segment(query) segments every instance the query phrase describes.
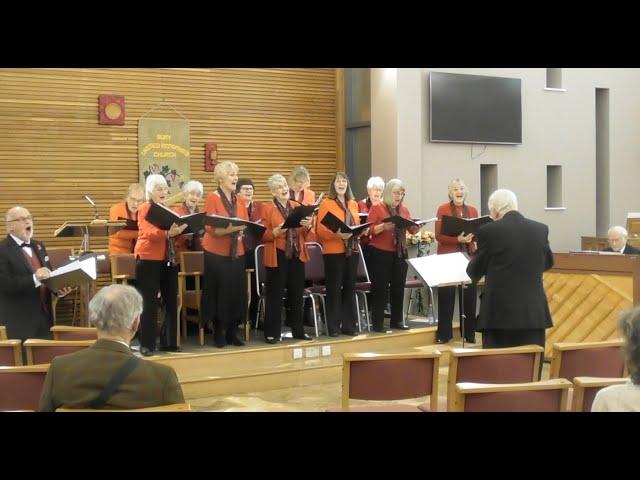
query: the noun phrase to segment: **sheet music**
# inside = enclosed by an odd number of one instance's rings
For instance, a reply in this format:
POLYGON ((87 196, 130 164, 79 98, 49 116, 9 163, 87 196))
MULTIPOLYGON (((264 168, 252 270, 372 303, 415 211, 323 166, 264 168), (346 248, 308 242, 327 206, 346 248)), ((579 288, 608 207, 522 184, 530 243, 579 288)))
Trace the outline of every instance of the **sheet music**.
POLYGON ((460 251, 456 253, 433 255, 407 259, 408 263, 412 266, 424 282, 431 287, 459 284, 462 283, 472 283, 470 278, 466 273, 466 269, 469 261, 460 251))
POLYGON ((94 280, 97 278, 97 265, 95 257, 91 256, 82 260, 76 260, 66 265, 62 266, 55 270, 51 272, 50 277, 55 277, 73 271, 81 269, 94 280))

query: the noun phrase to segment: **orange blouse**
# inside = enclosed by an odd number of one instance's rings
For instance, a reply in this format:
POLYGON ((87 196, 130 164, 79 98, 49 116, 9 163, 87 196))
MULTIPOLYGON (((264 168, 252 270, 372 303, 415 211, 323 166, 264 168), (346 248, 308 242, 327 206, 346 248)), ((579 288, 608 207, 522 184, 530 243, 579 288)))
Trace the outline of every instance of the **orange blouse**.
POLYGON ((142 260, 157 260, 161 261, 166 259, 167 255, 167 231, 159 228, 147 221, 146 217, 151 206, 150 201, 140 206, 138 210, 138 238, 135 246, 134 253, 136 257, 142 260))
MULTIPOLYGON (((122 229, 117 232, 109 236, 109 242, 108 249, 110 254, 129 253, 133 253, 135 244, 138 237, 138 231, 122 229)), ((109 212, 109 221, 118 221, 119 218, 124 218, 133 220, 137 220, 137 213, 132 213, 127 209, 126 201, 122 201, 122 202, 112 205, 109 212)))
MULTIPOLYGON (((206 224, 205 231, 202 243, 204 250, 217 255, 224 256, 230 256, 231 252, 231 235, 215 236, 213 232, 215 227, 206 224)), ((208 215, 216 215, 229 217, 230 215, 227 211, 218 192, 208 193, 205 203, 205 213, 208 215)), ((237 217, 249 221, 248 212, 243 202, 238 200, 236 209, 237 217)), ((242 240, 242 235, 238 235, 237 255, 242 256, 245 252, 242 240)))
MULTIPOLYGON (((274 237, 273 233, 273 229, 282 224, 285 220, 279 210, 273 202, 263 204, 263 223, 267 229, 264 234, 262 239, 264 243, 264 265, 267 267, 278 267, 277 258, 277 248, 285 252, 286 246, 286 233, 281 233, 278 237, 274 237)), ((299 258, 302 262, 307 262, 309 258, 308 252, 305 244, 309 230, 304 227, 296 228, 298 234, 299 258)), ((289 201, 289 205, 294 208, 297 204, 289 201)))
MULTIPOLYGON (((345 213, 335 200, 327 198, 320 203, 318 216, 316 224, 316 236, 321 244, 323 249, 323 254, 338 254, 346 252, 344 241, 338 234, 333 232, 322 224, 322 220, 329 211, 344 222, 345 220, 345 213)), ((355 226, 360 224, 358 212, 357 202, 353 200, 349 200, 347 206, 353 218, 355 226)))

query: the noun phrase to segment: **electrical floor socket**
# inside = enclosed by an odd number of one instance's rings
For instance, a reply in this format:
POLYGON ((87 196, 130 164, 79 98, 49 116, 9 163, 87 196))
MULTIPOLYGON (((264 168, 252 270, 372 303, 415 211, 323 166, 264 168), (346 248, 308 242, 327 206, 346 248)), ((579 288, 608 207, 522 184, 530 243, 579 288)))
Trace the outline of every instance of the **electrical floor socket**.
POLYGON ((305 355, 307 358, 318 357, 320 352, 318 347, 310 347, 305 349, 305 355))
POLYGON ((301 348, 294 348, 293 351, 293 359, 301 359, 303 356, 303 349, 301 348))
POLYGON ((329 345, 324 345, 326 346, 322 346, 322 356, 327 356, 331 355, 331 346, 329 345))

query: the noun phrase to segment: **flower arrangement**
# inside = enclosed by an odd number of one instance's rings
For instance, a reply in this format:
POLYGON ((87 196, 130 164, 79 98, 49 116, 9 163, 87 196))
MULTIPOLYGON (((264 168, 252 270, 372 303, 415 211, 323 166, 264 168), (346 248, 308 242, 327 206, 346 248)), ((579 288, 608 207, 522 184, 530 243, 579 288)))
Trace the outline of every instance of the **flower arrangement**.
POLYGON ((157 164, 153 164, 149 166, 149 169, 143 172, 145 179, 151 174, 159 174, 165 177, 168 187, 172 188, 172 184, 177 184, 177 186, 181 188, 184 182, 181 179, 181 175, 178 174, 176 169, 172 169, 167 165, 160 166, 157 164))
POLYGON ((434 233, 430 231, 425 230, 415 234, 411 234, 407 232, 407 245, 417 245, 417 256, 419 257, 428 255, 430 253, 431 245, 435 242, 435 237, 434 233))

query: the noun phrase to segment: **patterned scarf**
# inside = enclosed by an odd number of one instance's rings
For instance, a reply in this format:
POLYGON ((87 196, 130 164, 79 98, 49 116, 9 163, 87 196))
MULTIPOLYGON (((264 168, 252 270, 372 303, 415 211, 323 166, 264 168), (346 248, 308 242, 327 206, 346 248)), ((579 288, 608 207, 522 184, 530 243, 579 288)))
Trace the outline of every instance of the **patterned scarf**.
MULTIPOLYGON (((344 223, 349 226, 354 226, 355 222, 351 213, 347 206, 341 202, 339 198, 336 197, 335 202, 339 207, 345 214, 345 219, 344 223)), ((348 258, 353 253, 357 252, 357 238, 353 235, 348 239, 344 241, 346 251, 345 254, 348 258)))
MULTIPOLYGON (((299 258, 298 232, 296 228, 288 228, 286 232, 286 238, 285 255, 287 259, 299 258)), ((274 198, 273 201, 277 208, 280 213, 285 221, 289 215, 294 210, 291 206, 288 201, 285 209, 278 200, 274 198)))
MULTIPOLYGON (((226 195, 219 186, 217 190, 221 198, 223 205, 227 211, 229 217, 237 217, 237 200, 235 192, 231 192, 231 202, 227 199, 226 195)), ((237 249, 237 245, 240 232, 237 231, 230 234, 231 244, 230 253, 231 259, 238 259, 237 249)))
MULTIPOLYGON (((408 254, 406 234, 406 229, 394 227, 394 245, 396 248, 396 254, 398 258, 404 259, 408 258, 408 254)), ((390 216, 395 216, 393 215, 402 216, 400 208, 401 204, 394 208, 390 207, 389 205, 385 204, 385 206, 390 216)))

